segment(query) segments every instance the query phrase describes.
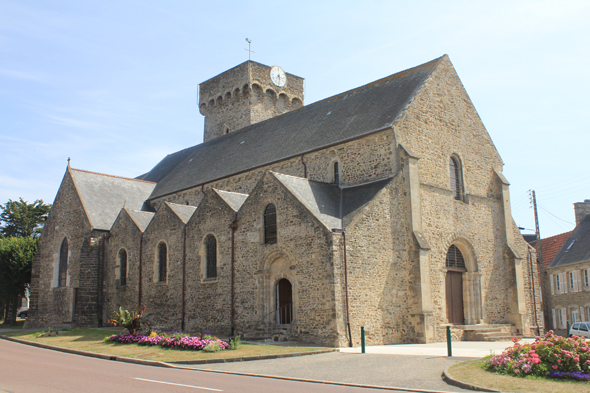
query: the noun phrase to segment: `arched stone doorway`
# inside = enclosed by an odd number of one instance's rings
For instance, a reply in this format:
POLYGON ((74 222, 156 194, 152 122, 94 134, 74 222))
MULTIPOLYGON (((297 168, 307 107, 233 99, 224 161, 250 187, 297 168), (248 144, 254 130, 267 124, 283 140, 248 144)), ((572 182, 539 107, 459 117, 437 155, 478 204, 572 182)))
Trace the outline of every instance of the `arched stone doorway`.
POLYGON ((483 316, 480 277, 478 270, 474 252, 470 244, 463 240, 457 240, 451 245, 447 251, 446 260, 446 268, 445 287, 447 318, 449 323, 456 324, 481 324, 483 321, 483 316))
POLYGON ((446 287, 446 298, 447 318, 449 323, 456 324, 464 324, 463 281, 463 274, 466 270, 463 256, 459 249, 455 245, 451 245, 447 252, 446 263, 446 277, 445 281, 446 287))
POLYGON ((292 286, 289 280, 283 278, 277 282, 276 287, 276 296, 277 304, 276 302, 277 312, 277 324, 291 324, 292 320, 292 286))

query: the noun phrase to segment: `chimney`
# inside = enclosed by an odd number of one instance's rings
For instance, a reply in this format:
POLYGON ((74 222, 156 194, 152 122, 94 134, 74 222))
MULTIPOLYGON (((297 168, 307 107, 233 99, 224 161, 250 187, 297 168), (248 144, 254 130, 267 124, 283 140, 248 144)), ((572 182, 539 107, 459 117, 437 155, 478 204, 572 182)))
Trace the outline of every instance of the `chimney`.
POLYGON ((576 226, 578 226, 583 219, 588 215, 590 214, 590 199, 586 199, 582 202, 574 203, 576 226))

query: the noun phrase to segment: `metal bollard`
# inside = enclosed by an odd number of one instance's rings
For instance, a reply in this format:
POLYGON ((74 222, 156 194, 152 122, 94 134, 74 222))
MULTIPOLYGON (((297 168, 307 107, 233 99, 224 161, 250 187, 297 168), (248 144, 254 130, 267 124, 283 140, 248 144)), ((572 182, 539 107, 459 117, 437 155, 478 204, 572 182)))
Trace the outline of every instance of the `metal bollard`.
POLYGON ((450 326, 447 326, 446 330, 447 336, 447 345, 448 357, 452 357, 452 353, 451 336, 451 331, 450 326))
POLYGON ((361 349, 363 354, 366 353, 365 340, 365 330, 363 325, 361 328, 361 349))

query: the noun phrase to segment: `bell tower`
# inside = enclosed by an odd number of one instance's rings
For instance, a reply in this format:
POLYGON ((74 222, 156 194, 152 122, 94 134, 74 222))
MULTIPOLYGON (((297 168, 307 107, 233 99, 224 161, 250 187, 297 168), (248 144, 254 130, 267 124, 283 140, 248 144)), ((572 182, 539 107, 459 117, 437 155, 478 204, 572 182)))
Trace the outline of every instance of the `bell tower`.
POLYGON ((304 98, 303 83, 304 79, 294 75, 286 73, 278 66, 271 67, 252 61, 247 61, 204 82, 199 85, 199 106, 200 112, 205 118, 204 142, 208 141, 239 130, 248 126, 268 119, 303 106, 304 98))

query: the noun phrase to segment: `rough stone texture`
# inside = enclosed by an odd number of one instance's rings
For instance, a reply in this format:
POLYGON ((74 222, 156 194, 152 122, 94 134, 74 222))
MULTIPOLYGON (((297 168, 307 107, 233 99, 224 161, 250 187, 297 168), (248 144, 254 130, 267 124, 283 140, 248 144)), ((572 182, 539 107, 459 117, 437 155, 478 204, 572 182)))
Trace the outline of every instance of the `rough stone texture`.
POLYGON ((86 326, 96 326, 98 322, 98 291, 100 255, 102 243, 101 232, 92 230, 86 216, 83 204, 79 198, 69 170, 65 175, 39 242, 39 250, 32 265, 31 301, 29 315, 26 323, 27 327, 56 327, 73 325, 86 326), (58 287, 58 276, 60 248, 64 237, 68 240, 68 253, 67 282, 65 287, 58 287))
POLYGON ((247 61, 207 81, 200 84, 199 108, 201 112, 205 117, 205 129, 204 142, 208 141, 286 112, 303 106, 303 78, 286 73, 287 80, 284 86, 280 87, 273 84, 270 77, 270 67, 251 61, 247 61))
MULTIPOLYGON (((542 328, 541 299, 532 295, 532 288, 538 286, 537 270, 529 268, 536 255, 519 234, 510 215, 508 183, 501 173, 503 163, 447 57, 443 57, 402 115, 386 130, 259 168, 153 200, 149 208, 157 211, 144 232, 124 209, 111 229, 107 244, 91 229, 72 183, 66 174, 45 230, 35 265, 33 284, 33 307, 44 310, 30 321, 39 326, 66 320, 69 291, 77 287, 84 298, 77 303, 73 324, 97 324, 120 305, 134 309, 138 302, 146 305, 156 328, 167 329, 211 330, 222 333, 231 333, 231 290, 232 230, 234 255, 234 333, 239 334, 278 328, 293 338, 328 345, 347 345, 349 321, 354 345, 360 344, 360 326, 366 327, 368 345, 408 342, 444 341, 447 321, 446 286, 446 255, 450 245, 457 245, 466 259, 463 293, 465 324, 511 324, 515 332, 529 334, 538 323, 542 328), (344 237, 321 222, 277 177, 277 173, 328 183, 334 182, 333 163, 340 163, 340 186, 347 187, 385 179, 391 179, 356 215, 346 227, 346 255, 344 237), (50 289, 62 237, 71 236, 71 276, 67 288, 50 289), (293 322, 286 326, 276 326, 277 282, 284 277, 292 284, 293 322), (263 211, 270 202, 276 206, 278 235, 277 244, 264 244, 263 211), (213 279, 205 278, 205 241, 209 234, 217 240, 217 276, 213 279), (459 201, 454 198, 450 183, 449 160, 452 155, 461 164, 460 178, 465 187, 459 201), (163 241, 168 249, 167 281, 159 283, 155 278, 157 245, 163 241), (124 288, 118 284, 117 255, 122 247, 128 252, 128 283, 124 288), (222 199, 216 190, 249 194, 237 212, 222 199), (103 246, 106 250, 104 269, 100 269, 103 246)), ((249 61, 201 85, 201 110, 206 116, 206 138, 218 137, 220 123, 242 128, 246 121, 259 121, 279 113, 281 90, 269 91, 268 68, 249 61), (276 95, 271 102, 255 98, 265 94, 276 95)), ((284 89, 292 104, 299 91, 289 92, 289 82, 284 89)))

